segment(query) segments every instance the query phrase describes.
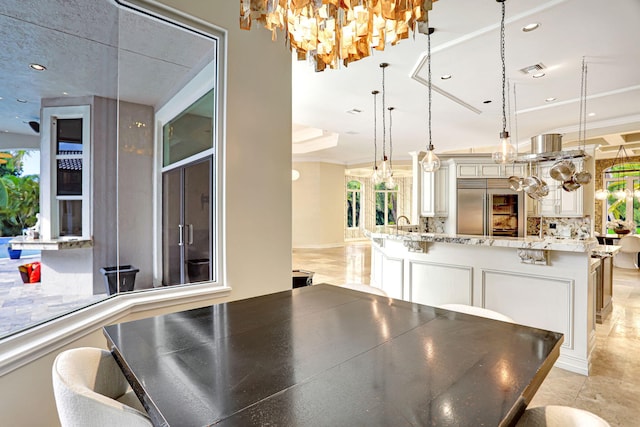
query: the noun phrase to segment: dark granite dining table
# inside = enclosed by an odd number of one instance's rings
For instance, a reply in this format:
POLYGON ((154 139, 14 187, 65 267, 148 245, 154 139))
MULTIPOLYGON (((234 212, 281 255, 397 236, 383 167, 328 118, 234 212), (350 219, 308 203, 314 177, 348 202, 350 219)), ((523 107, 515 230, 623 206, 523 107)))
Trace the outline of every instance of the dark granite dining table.
POLYGON ((108 326, 103 329, 111 351, 156 426, 486 426, 513 425, 523 412, 558 357, 563 338, 562 334, 407 302, 323 284, 108 326))

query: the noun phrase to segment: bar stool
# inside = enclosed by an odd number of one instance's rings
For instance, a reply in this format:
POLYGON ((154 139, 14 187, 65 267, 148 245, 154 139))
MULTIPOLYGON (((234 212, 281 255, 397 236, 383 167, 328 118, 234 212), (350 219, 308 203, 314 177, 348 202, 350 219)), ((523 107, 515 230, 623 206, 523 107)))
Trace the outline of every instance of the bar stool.
POLYGON ((443 304, 438 306, 440 308, 453 311, 474 315, 481 317, 489 318, 494 320, 498 320, 511 323, 515 323, 511 318, 501 313, 488 309, 469 305, 459 304, 443 304))
POLYGON ((640 268, 638 261, 638 254, 640 251, 640 235, 626 235, 619 240, 618 245, 621 247, 620 252, 614 255, 614 266, 621 268, 630 268, 628 269, 640 268))
POLYGON ((548 405, 550 406, 535 407, 525 410, 524 414, 518 421, 515 427, 610 427, 610 424, 598 416, 590 412, 576 408, 565 406, 548 405))

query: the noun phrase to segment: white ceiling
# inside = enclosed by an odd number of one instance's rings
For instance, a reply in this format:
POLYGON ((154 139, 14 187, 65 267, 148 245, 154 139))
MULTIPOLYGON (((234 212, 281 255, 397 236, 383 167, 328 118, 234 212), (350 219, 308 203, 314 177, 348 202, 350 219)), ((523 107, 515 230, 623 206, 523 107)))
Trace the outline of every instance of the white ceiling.
MULTIPOLYGON (((531 137, 544 133, 562 133, 566 145, 576 140, 580 116, 581 62, 584 55, 588 66, 587 89, 587 113, 595 113, 586 120, 588 144, 627 144, 630 154, 640 154, 640 46, 638 40, 638 24, 640 20, 640 0, 617 0, 610 2, 595 0, 506 0, 506 66, 510 93, 509 126, 513 141, 517 135, 521 150, 526 150, 531 137), (535 79, 522 73, 519 69, 538 63, 544 64, 546 77, 535 79), (526 33, 520 29, 531 22, 541 23, 539 29, 526 33), (544 102, 548 97, 556 97, 555 102, 544 102)), ((296 129, 311 127, 339 136, 335 146, 301 154, 294 154, 294 161, 317 160, 353 165, 373 160, 373 89, 381 90, 381 61, 391 64, 386 70, 386 105, 394 107, 392 136, 394 159, 408 159, 411 151, 424 150, 427 144, 427 107, 426 66, 420 67, 426 55, 426 36, 418 33, 414 39, 404 40, 345 68, 315 73, 312 65, 305 61, 293 62, 293 121, 296 129), (362 113, 348 114, 358 108, 362 113)), ((437 152, 466 151, 490 151, 498 142, 498 134, 502 130, 501 73, 499 42, 500 4, 494 0, 438 0, 430 14, 430 26, 437 30, 432 36, 432 78, 434 86, 432 114, 433 141, 437 152), (451 80, 440 80, 443 74, 452 74, 451 80)), ((381 144, 381 119, 378 115, 378 151, 381 144)), ((606 153, 613 157, 618 147, 611 147, 606 153)), ((381 96, 378 94, 378 114, 381 115, 381 96)))
MULTIPOLYGON (((0 138, 9 142, 35 136, 27 121, 38 120, 41 98, 94 95, 113 97, 158 107, 202 65, 202 58, 212 58, 211 41, 116 8, 114 0, 86 0, 78 3, 65 0, 3 0, 0 9, 0 138), (48 66, 45 72, 32 71, 27 65, 34 62, 48 66)), ((576 139, 578 129, 581 61, 584 55, 588 63, 588 111, 596 114, 586 120, 589 143, 605 145, 602 152, 614 157, 618 143, 629 147, 629 154, 640 154, 640 51, 637 26, 640 21, 640 0, 599 1, 595 0, 507 0, 506 57, 508 79, 517 86, 517 129, 511 104, 511 133, 515 140, 516 132, 523 151, 530 137, 543 133, 563 132, 567 143, 576 139), (517 71, 521 68, 543 62, 547 76, 535 80, 517 71), (522 25, 538 21, 542 27, 528 34, 521 31, 522 25), (550 96, 558 98, 551 104, 543 100, 550 96)), ((427 95, 425 70, 419 67, 426 50, 426 36, 419 34, 344 68, 315 73, 310 63, 293 61, 293 160, 319 160, 351 165, 373 160, 372 90, 381 88, 380 62, 391 63, 386 72, 387 105, 395 107, 393 119, 393 159, 408 159, 410 151, 425 150, 427 138, 427 95), (357 115, 346 113, 354 108, 363 111, 357 115)), ((476 150, 496 144, 501 127, 501 83, 499 53, 500 4, 494 0, 438 0, 430 15, 430 26, 437 28, 432 37, 434 87, 440 91, 433 96, 433 141, 437 151, 476 150), (450 73, 453 78, 444 82, 439 76, 450 73)), ((381 145, 381 121, 379 117, 377 142, 381 145)), ((255 28, 266 37, 271 37, 265 29, 255 28)))
POLYGON ((27 123, 32 120, 39 121, 41 99, 95 95, 159 107, 213 56, 213 44, 210 40, 123 9, 117 8, 113 0, 85 0, 80 2, 64 0, 3 0, 0 4, 0 82, 0 135, 8 145, 26 135, 35 135, 27 123), (38 63, 47 67, 46 71, 38 72, 29 68, 29 63, 38 63))

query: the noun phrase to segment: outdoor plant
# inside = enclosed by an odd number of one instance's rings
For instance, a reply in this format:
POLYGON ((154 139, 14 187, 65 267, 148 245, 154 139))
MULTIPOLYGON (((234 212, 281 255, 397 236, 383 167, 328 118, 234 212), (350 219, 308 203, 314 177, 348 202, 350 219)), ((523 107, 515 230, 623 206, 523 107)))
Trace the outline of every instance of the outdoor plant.
POLYGON ((0 235, 5 236, 16 236, 22 234, 22 230, 34 225, 36 221, 36 215, 39 211, 39 177, 36 175, 18 176, 21 171, 21 162, 24 152, 18 152, 11 157, 13 158, 7 158, 6 153, 1 153, 0 160, 4 161, 0 166, 0 235))

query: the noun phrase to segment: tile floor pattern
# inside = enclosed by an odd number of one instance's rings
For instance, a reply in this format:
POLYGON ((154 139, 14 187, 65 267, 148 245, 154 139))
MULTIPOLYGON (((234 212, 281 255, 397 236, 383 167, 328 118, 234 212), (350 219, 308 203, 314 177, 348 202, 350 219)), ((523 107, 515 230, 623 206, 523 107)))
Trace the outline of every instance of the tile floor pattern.
MULTIPOLYGON (((640 270, 634 270, 614 268, 614 310, 602 325, 597 325, 597 342, 592 359, 592 372, 588 377, 554 367, 536 394, 530 406, 555 405, 566 405, 591 411, 608 421, 612 426, 631 427, 640 426, 640 270)), ((314 271, 313 283, 329 283, 337 285, 348 283, 369 283, 371 250, 369 243, 352 243, 343 247, 324 249, 293 249, 293 268, 314 271)))
POLYGON ((0 338, 77 309, 106 298, 106 294, 91 296, 63 295, 53 295, 45 292, 40 283, 24 284, 18 270, 18 265, 39 261, 39 257, 24 257, 17 260, 5 258, 0 259, 0 338))

